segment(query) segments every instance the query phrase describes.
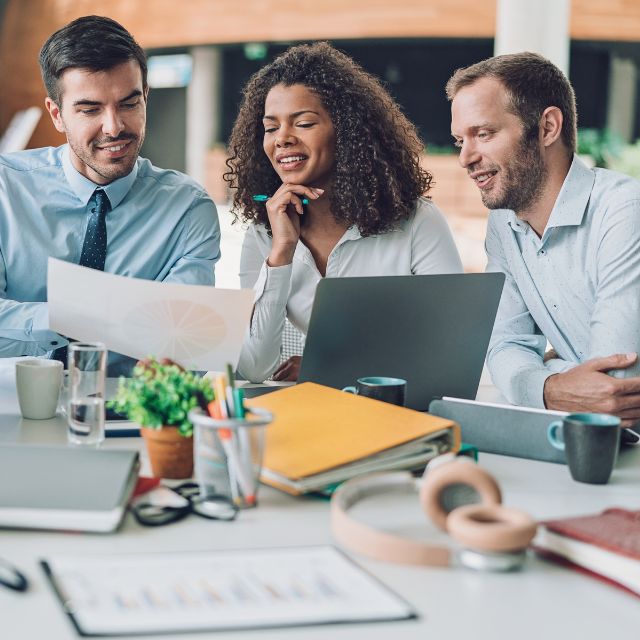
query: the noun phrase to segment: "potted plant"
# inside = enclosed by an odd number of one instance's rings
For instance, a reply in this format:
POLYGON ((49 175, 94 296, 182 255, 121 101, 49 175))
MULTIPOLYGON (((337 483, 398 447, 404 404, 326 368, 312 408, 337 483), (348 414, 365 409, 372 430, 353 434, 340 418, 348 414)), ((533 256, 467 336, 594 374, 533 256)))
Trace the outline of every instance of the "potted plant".
POLYGON ((186 371, 177 364, 169 360, 158 361, 154 357, 138 362, 134 369, 132 378, 121 378, 116 396, 107 405, 140 425, 154 476, 168 478, 189 478, 193 472, 193 446, 192 442, 193 426, 188 417, 189 410, 200 406, 206 410, 207 404, 216 396, 209 381, 192 372, 186 371))

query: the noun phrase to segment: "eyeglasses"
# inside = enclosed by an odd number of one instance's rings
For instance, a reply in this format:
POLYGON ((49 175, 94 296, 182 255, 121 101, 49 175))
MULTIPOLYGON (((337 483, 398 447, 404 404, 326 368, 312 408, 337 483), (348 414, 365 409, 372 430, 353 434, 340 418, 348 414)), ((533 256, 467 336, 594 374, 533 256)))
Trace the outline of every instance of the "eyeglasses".
POLYGON ((199 484, 192 482, 187 482, 174 487, 163 487, 176 494, 176 496, 171 496, 170 504, 162 504, 157 501, 139 501, 131 507, 132 513, 139 524, 150 527, 164 525, 179 521, 185 518, 188 514, 193 513, 201 517, 214 520, 231 521, 237 517, 238 507, 225 495, 214 493, 202 494, 199 484))
POLYGON ((0 585, 1 585, 16 591, 26 591, 29 585, 28 581, 24 574, 8 562, 0 558, 0 585))

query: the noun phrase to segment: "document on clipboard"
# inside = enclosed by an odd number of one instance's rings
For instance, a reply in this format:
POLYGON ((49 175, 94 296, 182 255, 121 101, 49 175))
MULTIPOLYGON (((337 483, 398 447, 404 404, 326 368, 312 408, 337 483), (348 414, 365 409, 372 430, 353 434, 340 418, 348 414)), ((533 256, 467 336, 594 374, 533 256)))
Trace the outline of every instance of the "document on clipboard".
POLYGON ((410 605, 332 546, 177 553, 54 557, 42 562, 45 572, 77 630, 82 636, 146 634, 193 631, 248 629, 337 623, 399 620, 417 617, 410 605))
POLYGON ((227 363, 237 364, 254 303, 254 292, 250 290, 229 290, 206 286, 152 281, 111 274, 55 259, 48 258, 48 304, 50 329, 75 340, 103 342, 109 350, 138 359, 154 355, 161 358, 169 358, 192 370, 224 371, 227 363))

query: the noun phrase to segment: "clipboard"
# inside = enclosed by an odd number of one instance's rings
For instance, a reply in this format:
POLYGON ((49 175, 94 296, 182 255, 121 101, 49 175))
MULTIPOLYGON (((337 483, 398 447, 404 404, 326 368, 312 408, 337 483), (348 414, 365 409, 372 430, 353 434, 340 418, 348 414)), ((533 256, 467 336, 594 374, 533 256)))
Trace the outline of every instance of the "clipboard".
POLYGON ((59 556, 41 561, 41 565, 56 595, 79 635, 84 636, 156 635, 170 633, 256 629, 365 622, 399 621, 418 618, 411 605, 333 546, 319 546, 215 551, 211 552, 151 553, 125 555, 59 556))

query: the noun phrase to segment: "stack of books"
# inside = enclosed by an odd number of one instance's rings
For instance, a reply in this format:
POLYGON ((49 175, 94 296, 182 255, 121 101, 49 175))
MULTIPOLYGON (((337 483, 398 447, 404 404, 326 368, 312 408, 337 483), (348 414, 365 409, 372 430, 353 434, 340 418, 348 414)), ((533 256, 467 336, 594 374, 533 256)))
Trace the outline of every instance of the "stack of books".
POLYGON ((544 557, 577 569, 620 587, 640 597, 640 511, 631 511, 615 508, 594 515, 541 522, 534 544, 535 551, 544 557))
POLYGON ((460 449, 459 426, 452 421, 312 383, 303 383, 246 401, 245 405, 265 408, 274 414, 275 420, 267 429, 261 481, 294 495, 325 490, 331 486, 363 473, 388 470, 410 470, 422 468, 435 456, 460 449))

